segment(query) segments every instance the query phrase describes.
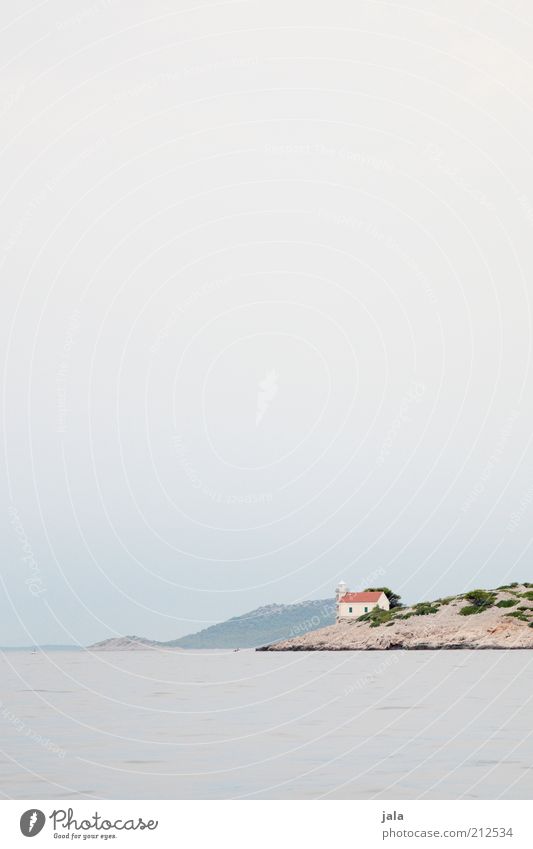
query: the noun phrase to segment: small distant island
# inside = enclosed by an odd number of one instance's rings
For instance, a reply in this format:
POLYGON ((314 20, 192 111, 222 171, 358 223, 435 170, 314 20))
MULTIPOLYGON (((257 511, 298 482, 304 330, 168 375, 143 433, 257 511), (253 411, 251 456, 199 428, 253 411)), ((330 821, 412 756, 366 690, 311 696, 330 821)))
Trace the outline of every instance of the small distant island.
POLYGON ((164 643, 132 635, 122 636, 123 637, 110 638, 91 645, 87 648, 92 651, 146 651, 161 650, 165 649, 174 651, 179 649, 177 647, 164 643))
POLYGON ((339 584, 336 595, 337 615, 335 624, 291 639, 279 641, 260 647, 257 651, 320 651, 474 649, 533 649, 533 582, 515 582, 491 590, 477 589, 461 594, 418 603, 408 607, 403 606, 398 595, 385 587, 350 593, 344 583, 339 584))

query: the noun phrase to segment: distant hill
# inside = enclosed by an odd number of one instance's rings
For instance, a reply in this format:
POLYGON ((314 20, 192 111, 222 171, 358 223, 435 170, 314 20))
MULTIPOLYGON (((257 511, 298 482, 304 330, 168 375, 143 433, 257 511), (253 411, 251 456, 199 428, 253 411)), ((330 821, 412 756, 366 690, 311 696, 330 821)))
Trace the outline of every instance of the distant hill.
POLYGON ((109 651, 167 649, 170 648, 193 649, 220 649, 255 648, 265 644, 293 638, 332 624, 335 620, 335 599, 322 599, 286 605, 280 604, 271 604, 204 629, 196 633, 166 642, 160 642, 135 636, 108 639, 90 646, 90 650, 109 651))
POLYGON ((335 619, 335 599, 322 599, 286 605, 274 604, 262 607, 243 615, 235 617, 192 634, 167 643, 166 646, 194 649, 215 648, 255 648, 267 642, 271 643, 302 635, 334 623, 335 619))
POLYGON ((147 639, 140 637, 127 635, 129 636, 114 638, 110 638, 94 644, 89 647, 91 650, 102 651, 138 651, 153 650, 165 647, 166 644, 160 642, 147 639))

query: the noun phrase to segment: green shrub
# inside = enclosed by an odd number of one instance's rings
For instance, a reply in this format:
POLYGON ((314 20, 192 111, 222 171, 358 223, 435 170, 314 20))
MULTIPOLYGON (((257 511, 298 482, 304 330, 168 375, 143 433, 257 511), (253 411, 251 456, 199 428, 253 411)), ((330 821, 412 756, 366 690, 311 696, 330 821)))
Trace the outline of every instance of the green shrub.
POLYGON ((438 607, 430 602, 424 602, 415 604, 412 614, 416 616, 423 615, 434 614, 438 612, 438 607))
POLYGON ((495 606, 501 608, 505 608, 512 607, 518 604, 518 600, 512 599, 505 599, 498 602, 497 602, 495 606))
POLYGON ((473 606, 482 607, 487 607, 492 605, 495 600, 495 593, 482 590, 474 590, 465 594, 464 598, 470 602, 473 606))
POLYGON ((470 602, 470 604, 464 607, 459 611, 461 615, 466 616, 481 613, 493 606, 496 599, 495 593, 482 590, 474 590, 467 593, 463 596, 464 599, 470 602))
POLYGON ((367 613, 357 618, 357 621, 365 622, 369 622, 371 627, 378 627, 392 619, 392 615, 391 611, 387 611, 377 607, 375 607, 367 613))
POLYGON ((529 621, 527 617, 521 612, 517 610, 511 612, 507 614, 504 614, 508 617, 512 617, 520 620, 521 621, 527 622, 529 621))
POLYGON ((459 611, 460 615, 466 616, 471 615, 479 614, 483 612, 488 608, 484 607, 480 607, 473 605, 469 605, 464 607, 459 611))
POLYGON ((482 590, 474 590, 467 593, 462 597, 471 603, 460 611, 461 615, 472 615, 475 613, 480 613, 488 609, 493 606, 496 599, 496 594, 493 592, 489 592, 482 590), (473 610, 470 608, 476 608, 473 610))
POLYGON ((524 598, 528 600, 533 601, 533 591, 528 591, 526 592, 521 594, 521 598, 524 598))

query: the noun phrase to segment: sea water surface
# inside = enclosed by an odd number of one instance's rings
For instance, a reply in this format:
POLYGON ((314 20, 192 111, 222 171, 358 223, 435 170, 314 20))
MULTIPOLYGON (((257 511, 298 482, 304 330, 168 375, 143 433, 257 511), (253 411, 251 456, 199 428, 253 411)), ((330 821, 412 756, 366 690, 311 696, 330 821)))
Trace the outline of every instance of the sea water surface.
POLYGON ((6 652, 0 655, 0 791, 4 797, 41 799, 110 798, 283 799, 356 798, 525 799, 533 797, 533 651, 345 652, 276 653, 238 652, 63 652, 44 653, 6 652))

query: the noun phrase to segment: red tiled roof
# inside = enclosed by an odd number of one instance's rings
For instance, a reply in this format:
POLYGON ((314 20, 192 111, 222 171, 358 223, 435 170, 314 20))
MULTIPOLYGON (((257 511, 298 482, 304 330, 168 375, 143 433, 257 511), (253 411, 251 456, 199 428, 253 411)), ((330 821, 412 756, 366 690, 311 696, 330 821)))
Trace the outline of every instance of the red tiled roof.
POLYGON ((383 593, 381 592, 348 592, 340 598, 340 602, 347 603, 377 602, 383 593))

